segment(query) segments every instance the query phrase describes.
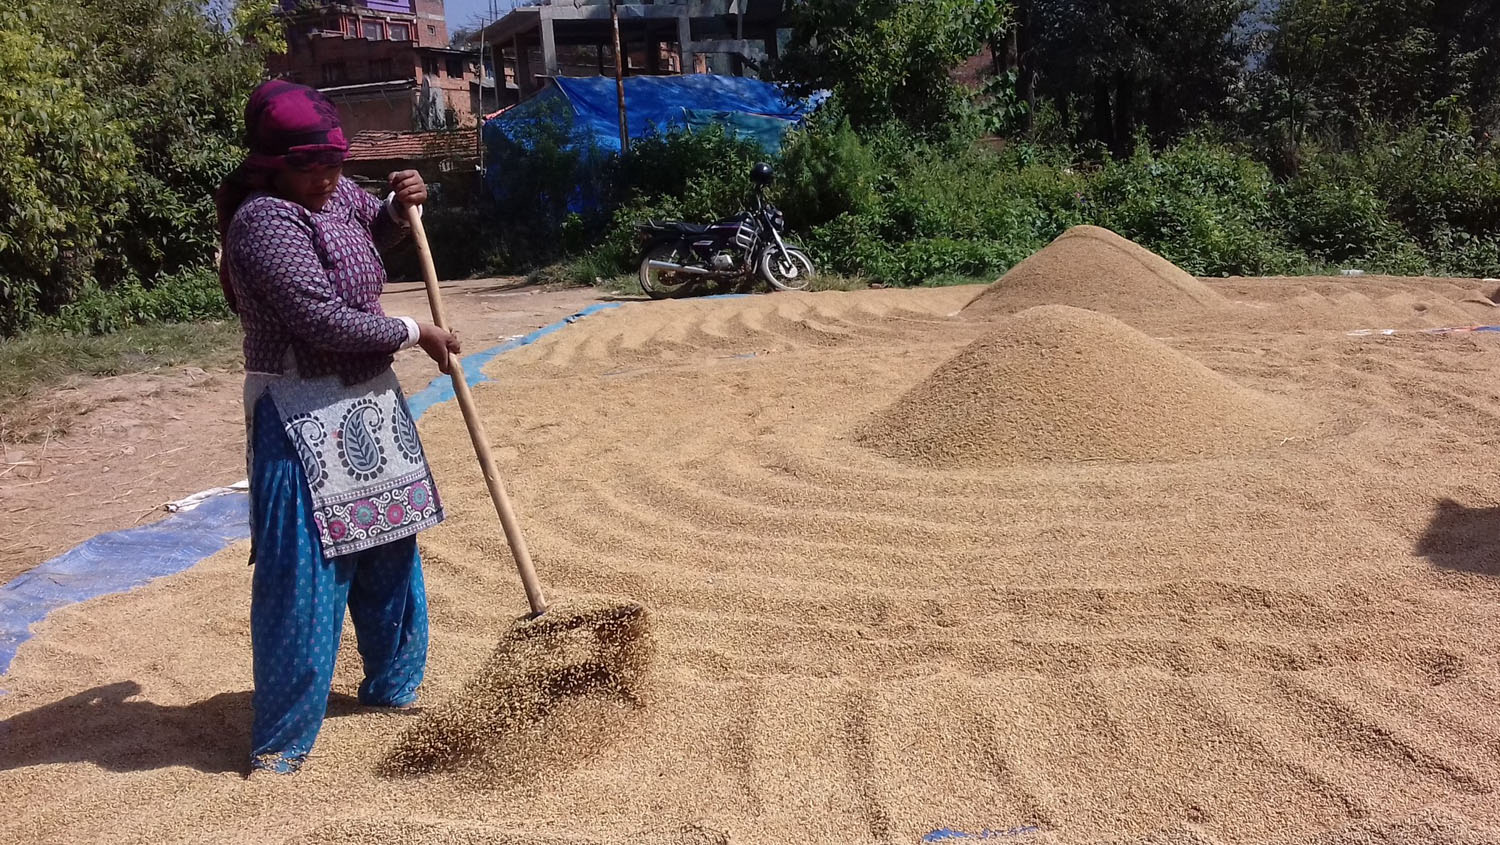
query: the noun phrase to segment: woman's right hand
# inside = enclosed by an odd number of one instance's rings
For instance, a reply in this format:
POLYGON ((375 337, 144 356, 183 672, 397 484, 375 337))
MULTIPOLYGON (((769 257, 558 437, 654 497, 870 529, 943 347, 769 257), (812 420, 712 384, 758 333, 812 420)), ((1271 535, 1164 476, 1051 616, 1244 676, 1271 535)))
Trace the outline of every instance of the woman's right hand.
POLYGON ((419 327, 418 345, 438 364, 439 369, 445 374, 451 374, 451 355, 461 354, 461 346, 457 335, 430 323, 421 323, 419 327))

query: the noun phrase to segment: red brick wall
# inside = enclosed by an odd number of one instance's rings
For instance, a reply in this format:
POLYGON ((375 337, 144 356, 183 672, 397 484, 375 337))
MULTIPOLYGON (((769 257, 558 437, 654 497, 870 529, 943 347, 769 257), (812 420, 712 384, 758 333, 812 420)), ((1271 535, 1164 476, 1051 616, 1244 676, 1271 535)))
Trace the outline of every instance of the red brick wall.
POLYGON ((320 87, 343 84, 357 84, 394 79, 411 79, 417 77, 419 64, 414 46, 411 42, 376 41, 338 36, 307 35, 294 31, 288 38, 288 53, 267 57, 268 70, 274 75, 287 76, 300 83, 320 87), (343 68, 343 82, 325 73, 325 64, 343 68))
POLYGON ((420 79, 428 80, 430 84, 439 89, 462 126, 472 125, 474 119, 470 83, 478 80, 477 56, 463 56, 450 53, 422 52, 419 63, 420 79), (427 74, 427 68, 435 64, 436 74, 427 74), (460 70, 459 76, 451 75, 449 70, 460 70))
POLYGON ((357 132, 369 130, 411 130, 415 91, 409 93, 392 92, 385 96, 362 97, 352 102, 341 97, 337 103, 342 128, 347 138, 357 132))
POLYGON ((414 0, 418 27, 418 42, 421 47, 447 47, 449 42, 449 31, 445 16, 444 0, 414 0), (429 26, 436 32, 429 32, 429 26))
MULTIPOLYGON (((477 65, 468 57, 425 51, 421 48, 447 48, 449 35, 443 0, 413 0, 414 17, 361 8, 348 14, 334 10, 295 16, 288 23, 288 53, 266 58, 270 73, 320 88, 395 80, 428 78, 438 88, 462 125, 473 125, 473 106, 469 82, 478 80, 477 65), (392 24, 406 26, 410 41, 390 41, 392 24), (380 40, 364 38, 366 22, 380 26, 380 40), (423 65, 434 61, 436 73, 429 75, 423 65), (458 65, 459 74, 450 74, 450 61, 458 65)), ((362 93, 354 103, 345 95, 335 94, 346 133, 369 129, 390 130, 411 129, 412 101, 417 95, 415 90, 370 99, 362 93)))

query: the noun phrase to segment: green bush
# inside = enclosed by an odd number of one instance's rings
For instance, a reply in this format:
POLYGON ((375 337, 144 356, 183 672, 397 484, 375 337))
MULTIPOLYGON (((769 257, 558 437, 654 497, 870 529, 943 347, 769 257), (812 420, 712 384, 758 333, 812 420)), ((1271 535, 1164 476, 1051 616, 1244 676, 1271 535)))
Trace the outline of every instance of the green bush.
POLYGON ((148 288, 133 280, 105 290, 91 284, 71 303, 62 307, 57 314, 43 319, 40 324, 43 329, 81 334, 105 334, 130 326, 158 323, 182 323, 227 318, 231 316, 215 270, 195 266, 161 278, 148 288))
POLYGON ((1129 159, 1107 161, 1087 191, 1092 220, 1155 251, 1196 275, 1254 275, 1289 272, 1305 262, 1287 243, 1282 227, 1273 214, 1274 186, 1268 169, 1240 152, 1199 138, 1190 138, 1157 154, 1141 144, 1129 159))
POLYGON ((1352 173, 1342 175, 1323 163, 1315 163, 1302 169, 1298 176, 1282 187, 1275 196, 1276 216, 1286 228, 1290 241, 1317 263, 1391 272, 1420 272, 1424 264, 1421 252, 1402 227, 1391 218, 1388 207, 1370 184, 1352 173))
POLYGON ((1493 146, 1479 144, 1464 123, 1449 127, 1433 124, 1414 126, 1402 131, 1386 130, 1359 153, 1340 156, 1339 177, 1368 183, 1388 208, 1391 217, 1425 254, 1432 270, 1465 274, 1491 273, 1494 269, 1495 233, 1500 232, 1500 157, 1493 146))
MULTIPOLYGON (((1087 180, 1061 163, 1062 157, 1042 148, 1022 147, 1000 153, 981 147, 927 142, 889 127, 870 142, 873 172, 864 179, 872 187, 868 198, 852 211, 810 228, 807 240, 816 260, 825 269, 895 285, 920 285, 936 277, 992 277, 1019 261, 1069 227, 1085 221, 1083 194, 1087 180)), ((806 225, 790 212, 787 219, 795 226, 806 225)))
MULTIPOLYGON (((1370 270, 1401 273, 1500 274, 1500 169, 1492 150, 1456 136, 1425 130, 1394 134, 1389 144, 1359 153, 1311 153, 1295 178, 1277 185, 1266 166, 1241 149, 1198 135, 1158 151, 1142 143, 1130 158, 1090 164, 1075 149, 1031 143, 1010 144, 1001 150, 952 140, 928 141, 903 128, 889 126, 859 135, 837 119, 815 121, 790 135, 779 163, 775 199, 786 210, 792 238, 807 247, 821 271, 897 286, 995 277, 1072 226, 1090 222, 1113 229, 1198 275, 1252 275, 1303 272, 1316 267, 1356 265, 1370 270)), ((669 134, 640 146, 639 159, 620 168, 634 173, 615 211, 562 275, 580 283, 635 270, 635 223, 654 217, 707 221, 738 209, 749 189, 740 174, 753 156, 721 138, 669 134)))
POLYGON ((806 128, 790 132, 783 149, 776 191, 777 202, 790 219, 805 227, 822 225, 844 214, 857 213, 868 209, 875 203, 875 185, 879 170, 874 154, 861 140, 845 119, 821 120, 815 118, 806 128))
MULTIPOLYGON (((535 122, 513 128, 510 135, 497 132, 484 133, 490 165, 484 184, 484 196, 475 198, 466 211, 487 221, 471 224, 479 228, 494 220, 498 225, 493 238, 476 231, 497 265, 514 273, 552 262, 563 256, 562 230, 574 214, 569 208, 579 202, 608 203, 613 183, 613 161, 580 130, 570 109, 556 101, 535 122)), ((601 212, 582 222, 595 236, 608 218, 601 212)))
POLYGON ((584 284, 634 272, 639 255, 636 225, 651 219, 716 220, 746 208, 751 196, 750 168, 755 161, 774 160, 751 142, 733 137, 718 127, 693 132, 674 131, 632 141, 630 149, 614 167, 617 183, 613 190, 613 204, 597 234, 580 250, 575 243, 561 269, 550 275, 584 284))
POLYGON ((747 202, 751 189, 749 173, 753 163, 769 158, 756 143, 733 136, 718 125, 697 131, 675 130, 633 140, 627 153, 619 158, 612 195, 615 203, 627 203, 640 198, 671 197, 678 200, 685 214, 704 217, 733 213, 747 202))
MULTIPOLYGON (((530 269, 524 264, 517 265, 507 251, 508 236, 514 227, 505 218, 474 171, 457 171, 443 174, 423 173, 429 180, 429 198, 423 209, 423 223, 439 278, 450 279, 501 275, 530 269)), ((384 255, 386 270, 391 280, 421 280, 421 270, 415 250, 409 240, 384 255)))

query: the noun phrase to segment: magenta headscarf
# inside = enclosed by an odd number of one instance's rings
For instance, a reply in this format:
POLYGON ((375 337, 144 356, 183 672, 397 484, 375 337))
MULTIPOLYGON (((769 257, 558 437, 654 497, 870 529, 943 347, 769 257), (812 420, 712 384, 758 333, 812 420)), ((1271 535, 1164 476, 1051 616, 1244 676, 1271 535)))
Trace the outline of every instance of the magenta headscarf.
MULTIPOLYGON (((337 164, 343 161, 348 149, 335 106, 326 96, 314 89, 282 80, 272 80, 260 84, 252 93, 245 111, 246 143, 250 151, 245 161, 223 180, 215 196, 221 245, 236 211, 252 192, 269 189, 274 174, 285 169, 337 164)), ((232 310, 238 310, 228 278, 225 261, 221 258, 219 270, 221 286, 232 310)))

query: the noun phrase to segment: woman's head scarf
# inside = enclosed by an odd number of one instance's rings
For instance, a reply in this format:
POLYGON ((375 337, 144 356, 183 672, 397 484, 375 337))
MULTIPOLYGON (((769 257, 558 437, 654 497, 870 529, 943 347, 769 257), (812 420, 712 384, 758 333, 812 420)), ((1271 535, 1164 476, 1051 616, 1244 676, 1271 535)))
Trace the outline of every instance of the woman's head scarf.
MULTIPOLYGON (((261 84, 252 93, 245 111, 246 143, 250 151, 244 161, 222 181, 215 197, 221 246, 236 211, 252 193, 269 189, 276 173, 284 170, 340 164, 349 148, 340 125, 336 107, 326 96, 314 89, 282 80, 271 80, 261 84)), ((236 304, 222 256, 219 271, 221 286, 233 310, 236 304)))

